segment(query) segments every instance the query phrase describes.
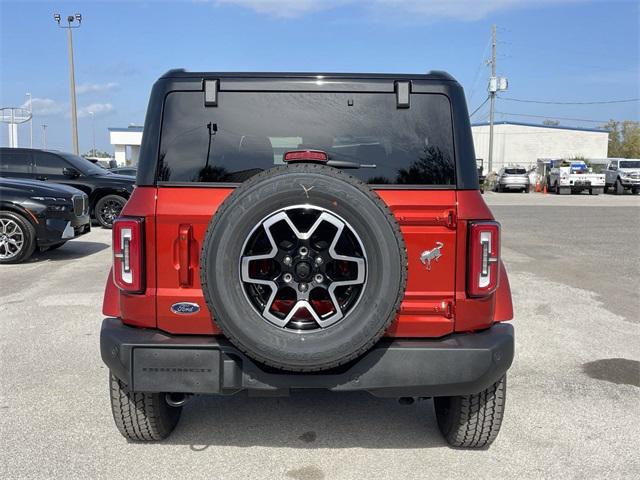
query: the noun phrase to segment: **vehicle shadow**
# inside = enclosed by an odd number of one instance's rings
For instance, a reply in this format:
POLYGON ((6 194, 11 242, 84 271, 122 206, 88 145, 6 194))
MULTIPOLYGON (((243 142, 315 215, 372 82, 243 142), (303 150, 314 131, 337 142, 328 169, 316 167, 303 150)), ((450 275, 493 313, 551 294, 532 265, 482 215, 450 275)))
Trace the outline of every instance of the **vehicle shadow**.
POLYGON ((212 446, 236 446, 240 447, 261 446, 295 448, 376 448, 380 449, 417 448, 439 448, 447 446, 437 428, 431 400, 421 400, 411 405, 400 405, 396 399, 380 399, 363 392, 337 393, 333 391, 293 391, 289 397, 251 397, 244 393, 229 397, 199 396, 192 399, 183 409, 182 419, 173 433, 165 442, 170 444, 189 445, 192 451, 203 451, 212 446))
POLYGON ((41 252, 36 249, 32 256, 27 263, 30 263, 46 261, 53 261, 70 260, 80 258, 94 254, 110 247, 108 243, 77 240, 71 240, 59 248, 52 250, 48 250, 41 252))

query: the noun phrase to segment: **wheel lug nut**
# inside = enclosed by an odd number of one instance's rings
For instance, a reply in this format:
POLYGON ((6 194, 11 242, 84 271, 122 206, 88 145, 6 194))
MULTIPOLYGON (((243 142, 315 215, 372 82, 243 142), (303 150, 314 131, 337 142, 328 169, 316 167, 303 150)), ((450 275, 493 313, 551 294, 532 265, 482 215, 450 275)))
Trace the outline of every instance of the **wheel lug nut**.
POLYGON ((303 246, 302 248, 301 246, 298 252, 301 256, 306 256, 308 254, 308 250, 307 248, 303 246))
POLYGON ((283 259, 283 263, 288 266, 290 266, 292 263, 292 258, 289 256, 285 256, 283 259))
POLYGON ((303 292, 307 291, 308 287, 306 283, 300 283, 299 285, 299 289, 302 293, 303 292))
POLYGON ((323 275, 319 274, 316 274, 314 278, 316 283, 322 283, 324 279, 323 275))
POLYGON ((289 273, 285 273, 283 276, 283 280, 287 283, 291 282, 292 280, 292 275, 289 273))

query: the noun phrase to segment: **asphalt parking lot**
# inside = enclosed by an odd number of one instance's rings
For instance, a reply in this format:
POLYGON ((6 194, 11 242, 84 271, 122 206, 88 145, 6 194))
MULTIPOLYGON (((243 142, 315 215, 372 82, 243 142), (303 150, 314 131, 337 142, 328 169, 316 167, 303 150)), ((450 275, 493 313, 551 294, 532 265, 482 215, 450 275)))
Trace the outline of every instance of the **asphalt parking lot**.
POLYGON ((287 398, 199 397, 187 405, 178 428, 168 440, 157 444, 126 443, 112 422, 107 393, 107 372, 100 359, 98 344, 103 286, 110 264, 110 232, 99 228, 57 250, 36 255, 28 263, 0 268, 0 362, 2 369, 0 400, 0 478, 209 478, 240 479, 255 478, 309 480, 333 479, 444 478, 640 478, 640 461, 640 196, 556 197, 552 195, 487 193, 485 197, 503 226, 503 255, 510 277, 516 314, 517 356, 509 375, 506 418, 497 441, 486 451, 467 451, 448 448, 438 433, 430 400, 407 406, 365 395, 298 392, 287 398))

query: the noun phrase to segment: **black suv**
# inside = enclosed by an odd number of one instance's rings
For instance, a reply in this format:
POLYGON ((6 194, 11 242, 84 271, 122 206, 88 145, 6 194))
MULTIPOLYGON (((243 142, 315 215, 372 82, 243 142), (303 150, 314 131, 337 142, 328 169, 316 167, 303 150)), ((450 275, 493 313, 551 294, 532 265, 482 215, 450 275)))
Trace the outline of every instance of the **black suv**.
POLYGON ((19 263, 27 260, 37 247, 40 250, 54 249, 63 245, 69 240, 87 233, 91 230, 87 195, 77 189, 62 185, 50 185, 42 182, 18 179, 0 178, 0 264, 19 263))
POLYGON ((56 151, 20 148, 0 148, 0 173, 1 177, 32 179, 63 184, 74 187, 86 193, 89 199, 90 214, 104 227, 111 228, 113 221, 119 214, 134 188, 135 179, 129 176, 114 174, 79 156, 68 153, 56 151))

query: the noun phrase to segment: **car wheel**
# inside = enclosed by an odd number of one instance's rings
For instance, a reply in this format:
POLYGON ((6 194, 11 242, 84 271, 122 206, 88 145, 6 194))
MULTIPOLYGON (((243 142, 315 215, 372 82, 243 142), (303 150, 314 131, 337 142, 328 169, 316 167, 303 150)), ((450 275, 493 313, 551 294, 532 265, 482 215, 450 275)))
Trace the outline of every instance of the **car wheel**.
POLYGON ((201 285, 208 306, 217 325, 235 346, 252 358, 269 366, 291 371, 316 371, 328 369, 347 363, 370 349, 384 333, 396 316, 403 298, 407 279, 407 258, 405 244, 395 217, 379 196, 364 183, 334 168, 312 164, 295 164, 271 169, 255 176, 236 189, 224 202, 209 223, 201 253, 201 285))
POLYGON ((10 264, 23 262, 29 258, 33 253, 36 247, 36 234, 35 229, 31 223, 24 217, 10 211, 0 211, 0 264, 10 264))
POLYGON ((434 398, 434 405, 438 426, 445 439, 451 446, 466 448, 481 448, 489 446, 498 435, 504 415, 506 395, 506 375, 488 388, 477 394, 434 398))
POLYGON ((638 188, 634 188, 633 190, 632 188, 632 192, 635 196, 636 195, 640 193, 640 189, 638 188))
POLYGON ((155 393, 131 392, 125 384, 110 373, 110 398, 113 417, 116 425, 121 434, 127 439, 137 441, 156 441, 161 440, 169 436, 176 426, 181 416, 182 408, 170 406, 165 399, 165 394, 155 393))
POLYGON ((112 229, 113 222, 120 214, 127 200, 125 198, 118 195, 106 195, 98 200, 95 207, 95 216, 98 222, 105 228, 112 229))
POLYGON ((623 195, 624 193, 624 187, 621 182, 619 178, 618 178, 614 186, 614 191, 616 195, 623 195))

